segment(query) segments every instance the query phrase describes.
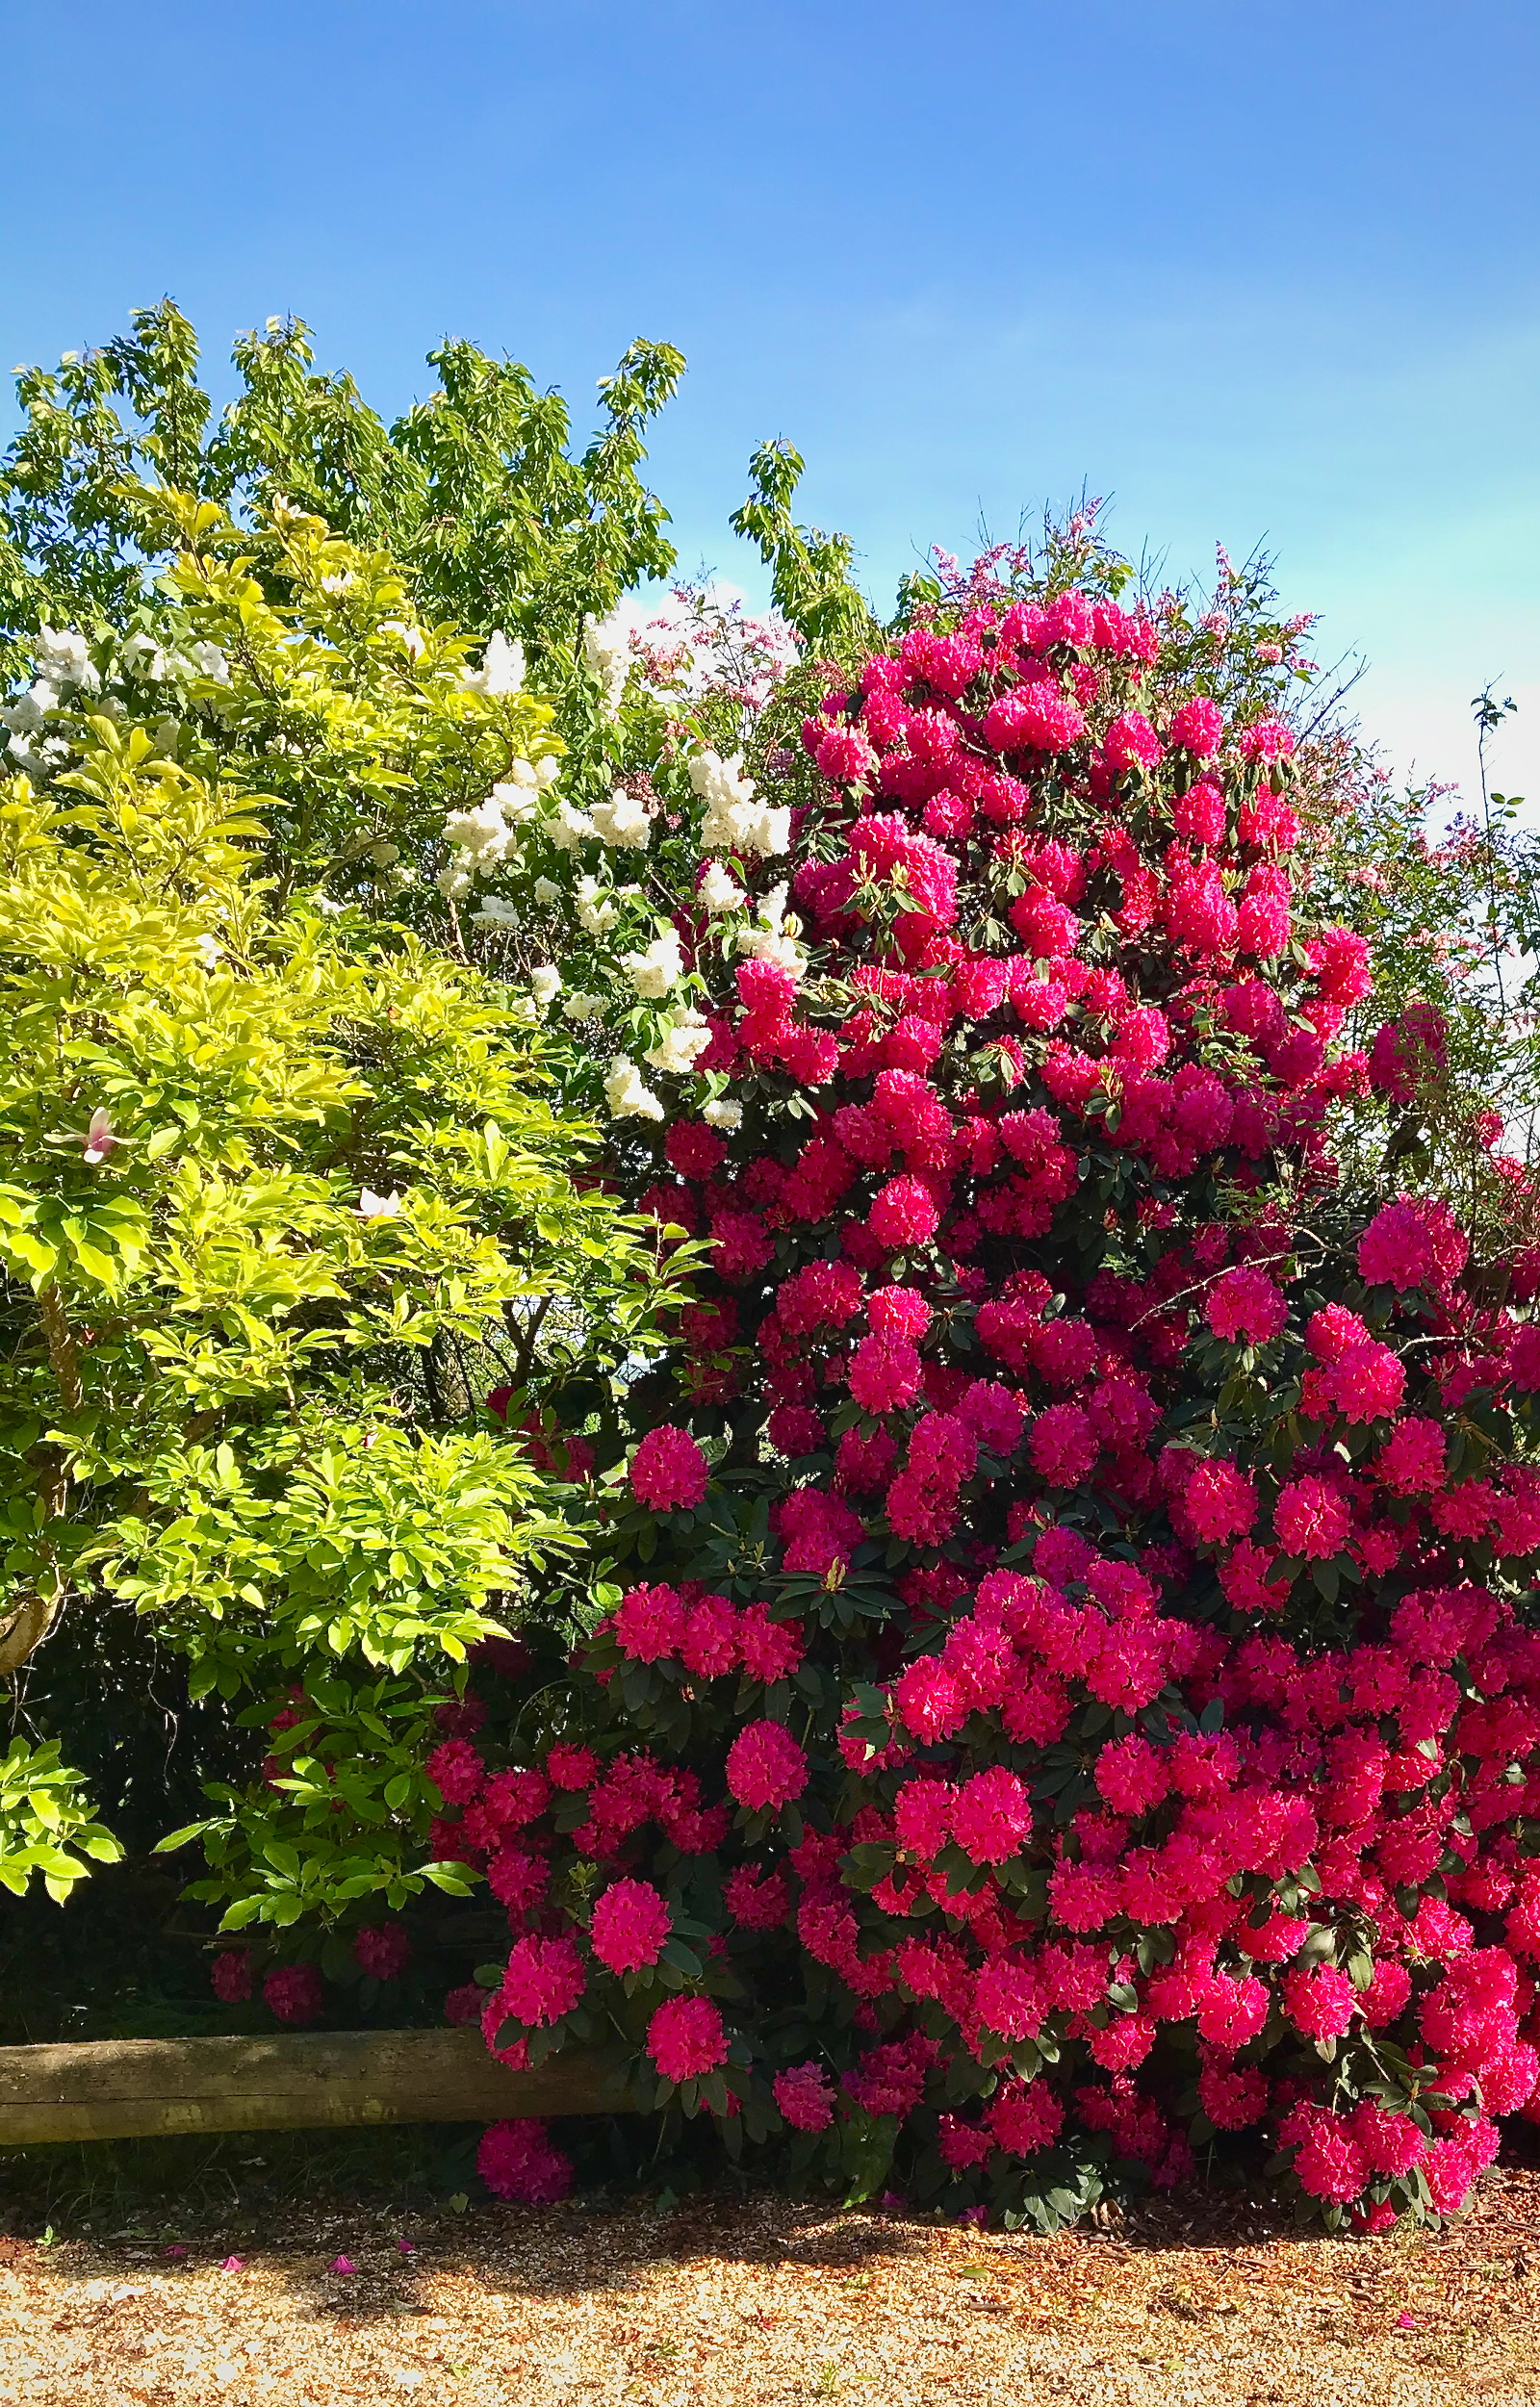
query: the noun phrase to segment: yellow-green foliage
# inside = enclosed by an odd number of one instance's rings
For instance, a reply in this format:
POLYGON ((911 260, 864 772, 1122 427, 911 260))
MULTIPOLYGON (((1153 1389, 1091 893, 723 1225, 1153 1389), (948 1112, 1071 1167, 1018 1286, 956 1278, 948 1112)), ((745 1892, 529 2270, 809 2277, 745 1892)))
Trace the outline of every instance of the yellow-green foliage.
MULTIPOLYGON (((0 1663, 14 1670, 63 1614, 102 1618, 131 1605, 186 1662, 192 1696, 217 1692, 260 1723, 296 1688, 328 1714, 325 1775, 300 1749, 284 1784, 227 1787, 204 1834, 236 1921, 336 1908, 374 1887, 398 1902, 428 1878, 452 1886, 465 1871, 426 1863, 430 1716, 472 1643, 500 1625, 494 1605, 582 1540, 587 1506, 475 1411, 482 1388, 500 1376, 531 1405, 577 1363, 603 1374, 646 1348, 662 1284, 653 1231, 571 1176, 594 1132, 548 1101, 528 1004, 444 954, 259 873, 273 798, 217 779, 207 751, 160 752, 153 730, 83 704, 70 732, 75 765, 42 797, 21 779, 0 787, 0 1663)), ((377 651, 371 616, 394 591, 381 569, 351 656, 272 608, 239 555, 218 560, 191 546, 177 568, 228 620, 224 699, 233 716, 281 704, 298 734, 287 809, 340 813, 353 792, 419 790, 433 770, 474 791, 509 744, 539 750, 541 705, 464 691, 455 638, 437 638, 442 672, 377 651)), ((47 1747, 9 1762, 0 1870, 65 1881, 47 1817, 89 1812, 47 1747)), ((329 558, 323 532, 304 521, 286 539, 329 558)), ((89 1830, 79 1845, 101 1856, 113 1842, 89 1830)))

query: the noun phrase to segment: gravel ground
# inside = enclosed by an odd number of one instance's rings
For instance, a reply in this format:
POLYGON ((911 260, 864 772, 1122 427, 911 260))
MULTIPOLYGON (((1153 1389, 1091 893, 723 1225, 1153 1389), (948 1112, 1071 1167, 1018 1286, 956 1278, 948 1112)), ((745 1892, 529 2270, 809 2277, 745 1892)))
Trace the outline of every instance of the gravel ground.
POLYGON ((649 2407, 777 2407, 828 2398, 856 2407, 1540 2407, 1540 2174, 1502 2171, 1489 2176, 1471 2216, 1440 2239, 1358 2242, 1273 2236, 1203 2206, 1168 2201, 1123 2231, 1044 2240, 754 2201, 472 2212, 402 2226, 399 2215, 363 2208, 292 2215, 263 2236, 203 2231, 183 2256, 132 2243, 0 2240, 0 2407, 335 2406, 421 2400, 427 2407, 581 2407, 582 2402, 646 2401, 649 2407))

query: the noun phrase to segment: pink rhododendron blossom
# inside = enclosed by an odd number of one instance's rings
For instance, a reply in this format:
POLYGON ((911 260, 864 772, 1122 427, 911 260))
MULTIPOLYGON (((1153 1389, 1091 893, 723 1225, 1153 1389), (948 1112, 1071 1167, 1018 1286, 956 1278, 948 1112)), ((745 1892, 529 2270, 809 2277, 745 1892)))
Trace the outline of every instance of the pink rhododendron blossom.
POLYGON ((807 1754, 783 1725, 771 1720, 762 1720, 746 1726, 734 1739, 727 1759, 727 1781, 732 1792, 741 1805, 754 1809, 783 1806, 801 1796, 807 1784, 808 1769, 807 1754))
POLYGON ((834 2118, 835 2094, 822 2067, 814 2060, 775 2074, 771 2085, 776 2105, 785 2121, 798 2131, 815 2134, 828 2128, 834 2118))
POLYGON ((591 1918, 590 1943, 597 1958, 613 1973, 640 1970, 656 1962, 671 1931, 671 1917, 665 1900, 652 1883, 632 1878, 613 1882, 595 1901, 591 1918))
POLYGON ((661 2076, 678 2083, 706 2074, 728 2061, 728 2040, 719 2010, 709 1999, 696 1994, 667 1998, 654 2012, 648 2026, 647 2050, 661 2076))
POLYGON ((279 2020, 295 2025, 306 2024, 316 2019, 324 2006, 324 1993, 321 1976, 316 1966, 309 1963, 293 1963, 273 1968, 263 1981, 264 2003, 279 2020))
POLYGON ((545 2122, 516 2118, 492 2124, 483 2134, 477 2149, 476 2170, 495 2195, 512 2203, 548 2205, 557 2203, 569 2194, 576 2179, 572 2163, 550 2139, 545 2122))
POLYGON ((665 1424, 647 1433, 638 1447, 630 1468, 630 1484, 637 1500, 650 1509, 660 1512, 695 1508, 705 1498, 710 1471, 702 1449, 685 1430, 665 1424))

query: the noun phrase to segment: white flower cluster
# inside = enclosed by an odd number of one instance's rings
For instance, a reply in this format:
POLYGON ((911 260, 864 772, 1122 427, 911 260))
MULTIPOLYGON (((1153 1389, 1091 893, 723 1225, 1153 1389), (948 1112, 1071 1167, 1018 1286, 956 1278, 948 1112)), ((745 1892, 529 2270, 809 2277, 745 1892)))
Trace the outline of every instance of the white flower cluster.
POLYGON ((592 830, 606 847, 612 849, 646 849, 650 838, 653 822, 645 805, 618 785, 608 798, 594 804, 591 814, 592 830))
POLYGON ((451 858, 437 882, 447 900, 457 901, 470 892, 475 876, 484 876, 517 853, 523 829, 537 816, 541 798, 557 774, 559 763, 552 755, 534 763, 521 757, 512 763, 506 780, 496 784, 482 802, 466 809, 447 813, 444 832, 452 849, 451 858))
POLYGON ((9 752, 21 770, 33 778, 42 777, 67 757, 69 747, 62 738, 44 734, 46 713, 62 707, 67 694, 97 695, 102 679, 90 659, 86 637, 73 630, 59 631, 44 626, 36 640, 33 653, 38 674, 30 688, 0 708, 0 720, 10 732, 9 752))
POLYGON ((749 902, 748 895, 732 874, 720 863, 712 861, 707 864, 696 890, 695 899, 700 907, 709 913, 716 914, 746 909, 749 902))
POLYGON ((633 614, 623 602, 602 620, 585 620, 581 638, 585 664, 601 687, 603 707, 607 717, 617 717, 632 662, 632 642, 633 614))
POLYGON ((604 1081, 606 1104, 612 1118, 633 1116, 660 1121, 664 1116, 664 1108, 658 1096, 648 1088, 637 1064, 626 1055, 616 1056, 604 1081))
POLYGON ((737 754, 725 763, 713 750, 703 750, 689 759, 688 772, 693 790, 706 804, 701 829, 702 844, 710 849, 721 848, 737 855, 768 858, 787 852, 790 842, 790 809, 767 807, 757 795, 753 781, 742 774, 742 755, 737 754))
POLYGON ((519 692, 523 686, 526 665, 523 648, 517 641, 510 642, 500 629, 495 629, 487 640, 480 665, 475 669, 462 667, 458 679, 463 690, 484 697, 496 697, 519 692))
POLYGON ((736 948, 740 954, 769 961, 802 979, 808 961, 806 950, 797 939, 802 923, 785 911, 788 885, 783 881, 762 898, 757 908, 757 925, 745 925, 736 932, 736 948))
POLYGON ((606 889, 594 876, 582 875, 576 880, 575 908, 579 924, 585 932, 596 938, 607 935, 619 923, 622 902, 640 896, 641 889, 634 885, 606 889))
POLYGON ((711 1043, 711 1033, 705 1015, 692 1005, 680 1003, 672 1007, 663 1032, 655 1045, 644 1054, 643 1059, 656 1070, 688 1075, 699 1057, 711 1043))
POLYGON ((638 996, 644 1000, 662 1000, 684 976, 684 963, 678 934, 670 927, 661 931, 646 948, 622 955, 621 965, 626 970, 638 996))

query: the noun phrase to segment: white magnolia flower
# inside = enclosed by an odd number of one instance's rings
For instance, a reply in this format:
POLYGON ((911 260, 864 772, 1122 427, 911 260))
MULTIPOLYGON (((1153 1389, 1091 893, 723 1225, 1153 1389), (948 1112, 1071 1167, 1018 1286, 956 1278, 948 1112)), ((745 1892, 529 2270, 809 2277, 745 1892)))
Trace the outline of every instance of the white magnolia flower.
POLYGON ((617 716, 632 661, 630 617, 622 604, 601 621, 586 620, 583 628, 583 649, 585 663, 602 689, 603 710, 610 717, 617 716))
POLYGON ((511 643, 499 628, 488 637, 479 668, 461 667, 459 682, 464 690, 485 697, 495 697, 518 692, 523 684, 526 665, 523 648, 517 641, 511 643))
POLYGON ((644 950, 626 953, 620 958, 636 992, 643 1000, 661 1000, 684 974, 684 962, 677 933, 671 927, 657 935, 644 950))
POLYGON ((559 971, 552 965, 539 965, 531 971, 530 986, 536 1004, 543 1010, 548 1009, 561 988, 562 982, 559 971))
POLYGON ((172 660, 151 634, 138 629, 125 639, 120 650, 121 661, 131 674, 141 674, 154 681, 164 681, 172 674, 172 660))
POLYGON ((714 751, 706 750, 691 756, 687 769, 694 791, 706 804, 700 833, 704 847, 720 847, 736 854, 769 858, 788 851, 790 840, 790 810, 767 807, 757 795, 753 781, 742 774, 742 753, 724 762, 714 751))
POLYGON ((226 656, 220 648, 211 641, 200 641, 192 647, 192 659, 197 673, 212 681, 228 686, 231 680, 226 656))
POLYGON ((76 630, 59 631, 45 626, 40 629, 34 648, 34 655, 40 678, 57 686, 72 685, 92 693, 100 688, 100 677, 90 660, 87 639, 76 630))
POLYGON ((637 1063, 623 1055, 615 1057, 604 1081, 606 1103, 612 1117, 637 1116, 653 1120, 662 1120, 665 1111, 660 1100, 647 1086, 637 1063))
POLYGON ((644 1054, 644 1060, 655 1069, 680 1074, 691 1072, 699 1057, 711 1043, 711 1032, 704 1014, 691 1005, 676 1005, 671 1011, 668 1023, 656 1045, 644 1054))
POLYGON ((397 635, 411 657, 416 660, 425 648, 425 636, 416 626, 400 620, 394 619, 381 623, 381 631, 397 635))
POLYGON ((393 1189, 388 1195, 380 1196, 366 1187, 362 1190, 357 1209, 358 1216, 366 1220, 398 1216, 402 1209, 402 1199, 398 1191, 393 1189))
POLYGON ((707 1102, 703 1108, 702 1116, 709 1126, 724 1130, 734 1130, 742 1123, 743 1108, 741 1104, 724 1099, 707 1102))
POLYGON ((206 933, 199 935, 196 940, 202 966, 210 973, 217 967, 222 956, 222 949, 212 935, 206 933))
POLYGON ((564 801, 558 801, 555 816, 544 823, 544 832, 555 848, 570 853, 582 841, 593 838, 597 832, 591 819, 585 814, 575 809, 564 801))
POLYGON ((543 908, 550 908, 561 900, 562 889, 558 883, 543 876, 535 879, 532 891, 535 902, 543 908))
POLYGON ((76 1139, 83 1143, 83 1160, 85 1164, 93 1166, 108 1159, 123 1140, 113 1132, 108 1108, 100 1105, 94 1111, 87 1130, 76 1139))
POLYGON ((747 908, 749 897, 730 872, 718 862, 713 861, 708 864, 696 891, 696 899, 706 911, 713 913, 740 910, 747 908))
POLYGON ((487 929, 512 927, 518 925, 520 914, 516 906, 500 898, 486 895, 472 917, 472 925, 487 929))
POLYGON ((619 907, 610 890, 602 888, 597 878, 582 875, 577 882, 575 909, 578 922, 585 932, 597 937, 607 934, 617 923, 620 916, 619 907))
POLYGON ((59 706, 60 697, 58 688, 39 678, 30 689, 16 697, 11 704, 0 707, 0 720, 15 734, 24 738, 42 732, 47 712, 59 706))
POLYGON ((347 592, 357 581, 352 572, 346 571, 323 576, 320 581, 321 590, 329 595, 338 596, 347 592))
POLYGON ((645 849, 650 839, 652 820, 644 805, 618 785, 608 798, 595 804, 591 814, 593 827, 602 841, 611 849, 645 849))
POLYGON ((562 1006, 564 1016, 575 1023, 598 1021, 603 1017, 606 1010, 606 998, 602 995, 580 991, 576 991, 567 995, 562 1006))

